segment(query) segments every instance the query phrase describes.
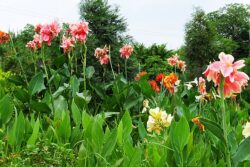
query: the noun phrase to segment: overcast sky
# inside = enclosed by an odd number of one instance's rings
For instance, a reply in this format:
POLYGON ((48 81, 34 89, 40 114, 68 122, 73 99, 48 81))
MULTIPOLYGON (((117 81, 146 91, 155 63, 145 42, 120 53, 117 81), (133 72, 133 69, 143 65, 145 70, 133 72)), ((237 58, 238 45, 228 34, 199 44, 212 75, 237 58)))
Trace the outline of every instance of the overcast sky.
MULTIPOLYGON (((153 43, 163 44, 167 44, 168 48, 175 49, 184 44, 184 29, 185 23, 189 21, 194 10, 194 7, 199 6, 207 12, 210 12, 218 9, 226 4, 233 3, 237 3, 250 4, 250 0, 109 0, 109 4, 114 4, 120 7, 120 14, 125 17, 128 24, 129 31, 128 33, 133 36, 136 41, 149 45, 153 43)), ((56 19, 61 22, 74 22, 79 20, 79 4, 80 0, 7 0, 0 0, 0 30, 2 29, 6 31, 10 30, 13 31, 20 31, 28 23, 34 24, 50 22, 56 19)))

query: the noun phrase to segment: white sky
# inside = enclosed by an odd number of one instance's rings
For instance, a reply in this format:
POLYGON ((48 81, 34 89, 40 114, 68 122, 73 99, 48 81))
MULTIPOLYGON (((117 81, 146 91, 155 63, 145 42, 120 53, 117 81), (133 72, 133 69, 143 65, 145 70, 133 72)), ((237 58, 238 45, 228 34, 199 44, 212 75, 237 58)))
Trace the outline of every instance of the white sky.
MULTIPOLYGON (((194 11, 194 7, 199 6, 207 12, 210 12, 218 9, 226 4, 233 3, 237 3, 250 4, 250 0, 109 0, 109 4, 117 4, 120 8, 120 14, 126 18, 127 20, 129 30, 128 33, 133 36, 136 41, 149 45, 154 43, 163 44, 167 44, 169 49, 175 49, 181 46, 184 42, 184 25, 191 19, 191 15, 194 11)), ((7 0, 0 0, 0 29, 7 31, 9 30, 14 31, 19 31, 28 23, 34 24, 50 22, 56 19, 62 22, 74 22, 79 20, 79 10, 78 8, 80 0, 7 0)))

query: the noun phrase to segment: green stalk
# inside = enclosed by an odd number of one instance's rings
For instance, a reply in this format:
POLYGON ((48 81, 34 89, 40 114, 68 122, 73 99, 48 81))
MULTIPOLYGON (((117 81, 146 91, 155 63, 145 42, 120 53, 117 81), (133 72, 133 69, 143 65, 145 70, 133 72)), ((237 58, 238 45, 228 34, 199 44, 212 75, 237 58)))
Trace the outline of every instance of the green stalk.
POLYGON ((127 73, 127 58, 125 58, 125 73, 126 79, 128 82, 127 73))
POLYGON ((225 107, 224 96, 224 87, 225 79, 221 74, 220 89, 221 103, 222 117, 222 121, 223 135, 225 139, 226 144, 225 147, 225 154, 227 167, 231 167, 231 163, 230 152, 228 143, 227 132, 226 115, 225 107))
POLYGON ((83 46, 84 50, 83 57, 83 62, 82 60, 83 66, 83 73, 84 87, 84 92, 86 92, 86 60, 87 48, 84 42, 83 46))
POLYGON ((31 51, 32 56, 32 60, 34 65, 35 74, 37 74, 37 69, 36 62, 36 58, 35 53, 31 51))
POLYGON ((109 60, 112 72, 114 80, 115 80, 115 75, 112 65, 111 56, 110 45, 109 48, 109 60))
POLYGON ((73 70, 72 59, 70 55, 70 51, 67 55, 68 57, 68 66, 70 73, 71 76, 73 74, 73 70))
POLYGON ((45 62, 45 59, 44 48, 42 45, 42 60, 43 66, 45 73, 46 77, 49 90, 49 93, 51 97, 52 108, 53 114, 55 113, 55 109, 53 95, 52 96, 51 86, 49 82, 49 77, 47 69, 45 62))

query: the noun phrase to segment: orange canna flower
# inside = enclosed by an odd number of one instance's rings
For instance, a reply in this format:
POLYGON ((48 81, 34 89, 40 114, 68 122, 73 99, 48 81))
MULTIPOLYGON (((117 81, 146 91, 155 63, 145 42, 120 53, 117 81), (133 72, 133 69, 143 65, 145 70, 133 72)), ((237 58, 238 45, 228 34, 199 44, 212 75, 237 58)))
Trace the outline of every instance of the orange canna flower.
POLYGON ((170 93, 174 93, 174 85, 178 79, 178 76, 173 73, 170 74, 164 77, 163 81, 163 85, 168 89, 170 93))
POLYGON ((192 119, 192 122, 196 124, 199 128, 200 130, 204 132, 205 130, 205 126, 200 122, 199 117, 196 117, 192 119))
POLYGON ((135 80, 138 81, 140 80, 140 77, 142 77, 146 75, 148 73, 145 71, 143 71, 139 73, 135 76, 135 80))

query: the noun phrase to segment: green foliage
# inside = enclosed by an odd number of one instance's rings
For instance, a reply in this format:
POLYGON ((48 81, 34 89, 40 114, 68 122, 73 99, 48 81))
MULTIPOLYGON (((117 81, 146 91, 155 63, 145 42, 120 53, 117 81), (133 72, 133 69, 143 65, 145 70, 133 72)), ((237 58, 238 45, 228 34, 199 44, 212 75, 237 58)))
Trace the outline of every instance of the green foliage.
MULTIPOLYGON (((137 44, 135 45, 134 46, 134 53, 132 58, 134 63, 133 64, 133 69, 138 72, 141 71, 147 71, 149 75, 150 76, 154 76, 160 73, 167 73, 171 72, 171 68, 168 64, 166 59, 172 56, 174 52, 172 50, 168 50, 166 47, 166 45, 159 45, 153 44, 152 46, 146 47, 142 44, 137 44)), ((135 77, 135 72, 134 75, 135 77)))
POLYGON ((195 67, 189 75, 190 78, 193 78, 198 75, 202 73, 205 67, 209 62, 209 61, 213 59, 217 56, 214 51, 214 42, 216 34, 215 27, 209 21, 206 17, 206 16, 205 12, 201 9, 197 8, 194 14, 193 13, 193 18, 190 22, 186 24, 185 31, 185 56, 188 61, 188 66, 191 67, 195 67))
POLYGON ((215 25, 217 31, 220 36, 229 40, 232 40, 233 42, 237 47, 234 46, 232 52, 228 52, 231 53, 235 56, 236 60, 237 59, 249 56, 249 31, 250 27, 249 22, 250 16, 249 12, 250 8, 250 5, 236 4, 229 4, 224 7, 219 9, 219 10, 212 12, 208 14, 208 18, 210 22, 215 25))

